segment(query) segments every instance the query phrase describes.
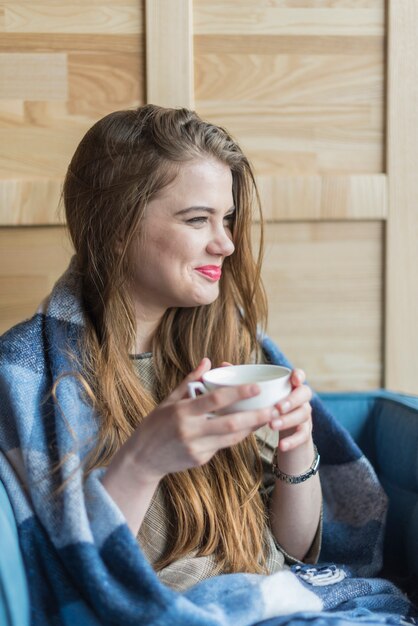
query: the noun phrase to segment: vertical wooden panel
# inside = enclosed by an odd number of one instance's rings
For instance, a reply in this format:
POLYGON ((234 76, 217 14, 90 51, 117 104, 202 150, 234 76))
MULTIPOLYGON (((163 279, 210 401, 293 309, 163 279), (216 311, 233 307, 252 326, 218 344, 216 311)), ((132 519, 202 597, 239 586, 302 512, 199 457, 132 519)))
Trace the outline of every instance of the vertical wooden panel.
POLYGON ((416 0, 390 0, 389 5, 389 37, 388 116, 387 164, 389 180, 389 211, 387 223, 386 329, 385 372, 385 382, 387 387, 403 392, 418 393, 418 200, 417 156, 418 152, 418 39, 417 35, 418 7, 416 0))
POLYGON ((163 106, 174 107, 184 106, 190 108, 194 107, 192 16, 192 0, 146 0, 146 96, 147 102, 163 106))

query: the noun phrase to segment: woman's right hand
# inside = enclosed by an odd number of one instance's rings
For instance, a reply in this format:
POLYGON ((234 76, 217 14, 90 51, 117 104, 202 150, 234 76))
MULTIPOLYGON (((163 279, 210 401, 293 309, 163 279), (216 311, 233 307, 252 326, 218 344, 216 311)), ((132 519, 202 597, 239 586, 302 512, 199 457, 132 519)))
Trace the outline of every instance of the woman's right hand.
POLYGON ((208 413, 212 413, 240 400, 258 395, 259 389, 257 385, 245 385, 219 389, 191 399, 188 394, 188 383, 198 380, 211 366, 210 360, 205 358, 165 400, 147 416, 129 440, 129 446, 136 468, 143 478, 148 477, 150 481, 160 480, 164 475, 184 470, 207 463, 218 450, 237 444, 255 430, 272 420, 272 408, 233 413, 211 419, 207 417, 208 413))
POLYGON ((259 391, 258 385, 245 385, 219 389, 194 398, 188 396, 188 383, 199 380, 211 366, 210 360, 205 358, 165 400, 148 415, 113 457, 101 480, 108 493, 121 510, 132 532, 136 535, 142 523, 159 482, 167 474, 177 472, 207 463, 218 450, 237 444, 254 431, 271 421, 274 409, 264 409, 234 413, 208 419, 208 413, 212 413, 240 400, 257 395, 259 391))

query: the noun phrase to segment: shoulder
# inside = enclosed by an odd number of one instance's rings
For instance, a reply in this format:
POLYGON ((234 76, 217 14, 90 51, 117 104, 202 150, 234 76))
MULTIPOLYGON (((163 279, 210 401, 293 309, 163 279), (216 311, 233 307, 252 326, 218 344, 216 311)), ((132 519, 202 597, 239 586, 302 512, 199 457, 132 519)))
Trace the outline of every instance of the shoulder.
POLYGON ((36 313, 33 317, 14 326, 0 336, 0 367, 15 365, 38 371, 43 369, 44 356, 43 335, 44 315, 40 313, 36 313))
POLYGON ((264 335, 259 335, 258 339, 263 355, 265 363, 270 363, 278 365, 281 365, 292 368, 291 363, 279 347, 272 338, 267 335, 263 334, 264 335))

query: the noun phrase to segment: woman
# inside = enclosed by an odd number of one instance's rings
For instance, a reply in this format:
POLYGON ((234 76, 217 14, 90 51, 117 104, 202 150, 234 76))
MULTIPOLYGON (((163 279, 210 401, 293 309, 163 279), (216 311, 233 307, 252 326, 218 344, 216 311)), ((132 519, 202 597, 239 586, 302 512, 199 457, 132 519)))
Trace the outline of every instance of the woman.
POLYGON ((218 572, 271 572, 284 566, 282 551, 302 561, 306 557, 319 527, 321 496, 318 474, 300 485, 276 479, 267 516, 258 490, 261 478, 260 459, 253 431, 266 425, 281 433, 277 466, 286 474, 301 475, 311 466, 315 455, 311 434, 310 389, 304 384, 304 372, 293 371, 293 394, 276 407, 207 420, 205 414, 257 393, 257 386, 226 389, 195 399, 187 398, 187 384, 221 362, 245 363, 260 357, 256 325, 265 319, 265 303, 260 278, 260 261, 252 261, 250 230, 256 191, 252 170, 245 156, 227 133, 186 110, 169 110, 149 105, 137 110, 113 113, 98 122, 85 136, 71 162, 64 188, 65 215, 75 249, 88 330, 82 351, 85 376, 104 421, 89 468, 108 465, 102 482, 123 513, 132 532, 139 535, 142 546, 163 580, 179 590, 218 572))
POLYGON ((371 576, 379 570, 386 500, 372 469, 353 442, 312 394, 301 370, 292 370, 292 391, 286 399, 269 409, 227 414, 229 404, 258 394, 257 384, 224 389, 195 398, 188 397, 186 386, 212 367, 266 360, 285 365, 285 358, 260 331, 265 322, 266 306, 260 279, 260 259, 252 261, 250 228, 258 199, 250 164, 226 131, 200 120, 193 112, 147 105, 137 110, 115 112, 98 121, 84 136, 69 166, 63 192, 67 222, 75 250, 73 261, 37 314, 6 333, 0 341, 0 476, 13 506, 30 589, 32 624, 135 625, 251 626, 272 617, 304 612, 308 620, 319 612, 322 626, 332 611, 347 610, 350 623, 356 620, 358 608, 379 607, 378 623, 412 611, 405 598, 386 584, 350 581, 347 568, 303 565, 317 560, 322 530, 318 455, 312 441, 312 405, 316 437, 323 458, 324 528, 321 558, 349 564, 353 572, 371 576), (207 420, 208 414, 222 408, 224 416, 207 420))

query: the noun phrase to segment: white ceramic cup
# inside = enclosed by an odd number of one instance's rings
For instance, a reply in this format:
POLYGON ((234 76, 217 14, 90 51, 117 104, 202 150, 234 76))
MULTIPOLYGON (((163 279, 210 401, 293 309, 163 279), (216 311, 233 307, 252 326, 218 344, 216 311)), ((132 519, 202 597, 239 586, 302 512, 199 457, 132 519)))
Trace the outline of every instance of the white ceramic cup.
POLYGON ((197 397, 197 392, 204 393, 223 387, 231 387, 246 384, 257 384, 261 392, 257 395, 234 403, 218 411, 217 415, 227 414, 247 410, 251 410, 272 407, 290 393, 292 389, 290 381, 291 370, 287 367, 267 364, 246 364, 242 365, 228 366, 213 369, 203 374, 202 381, 193 382, 188 384, 189 397, 197 397))

